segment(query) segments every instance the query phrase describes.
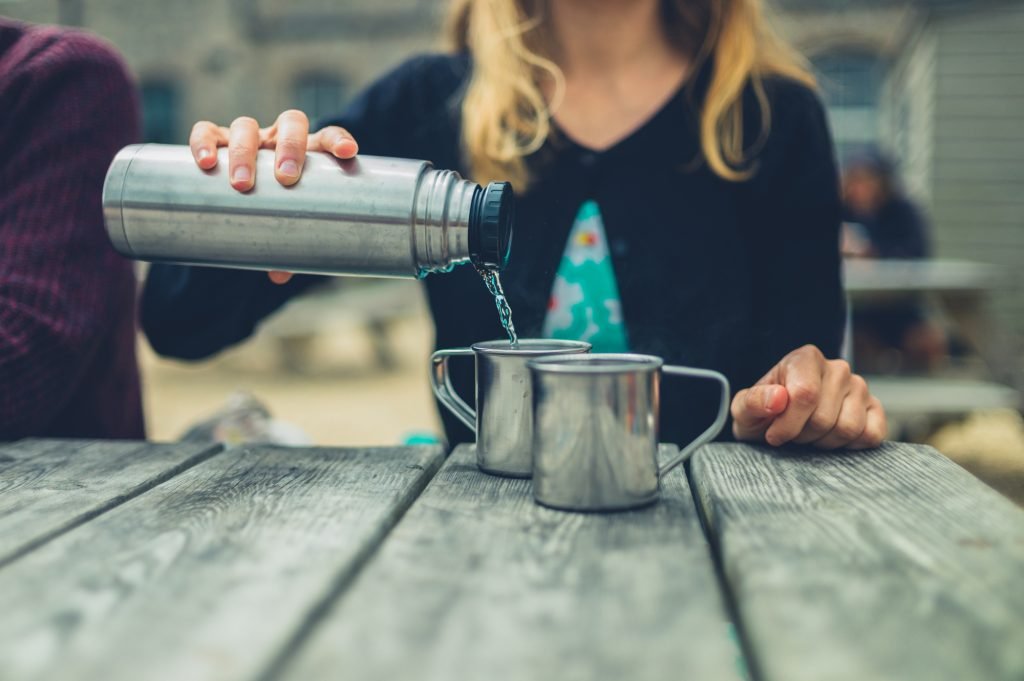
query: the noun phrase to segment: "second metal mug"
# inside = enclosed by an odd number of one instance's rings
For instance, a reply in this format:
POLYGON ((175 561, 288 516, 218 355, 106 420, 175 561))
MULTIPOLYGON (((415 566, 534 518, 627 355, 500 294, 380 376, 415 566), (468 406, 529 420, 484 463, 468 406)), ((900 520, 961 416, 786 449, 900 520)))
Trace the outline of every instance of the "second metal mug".
POLYGON ((727 420, 730 392, 728 381, 720 372, 664 365, 660 357, 630 354, 594 355, 540 358, 529 363, 534 397, 534 497, 543 506, 576 511, 610 511, 630 509, 651 503, 658 498, 661 477, 686 460, 695 450, 716 437, 727 420), (661 372, 716 381, 722 390, 717 415, 713 424, 666 463, 658 463, 659 440, 660 378, 661 372))
POLYGON ((533 432, 531 383, 526 361, 546 355, 588 353, 592 346, 587 342, 559 340, 521 339, 512 347, 507 340, 476 343, 469 348, 439 350, 432 355, 431 386, 438 400, 477 435, 476 452, 479 469, 487 473, 512 477, 529 478, 532 473, 532 448, 533 432), (448 368, 448 359, 455 356, 474 356, 476 372, 476 410, 469 406, 453 389, 448 368))

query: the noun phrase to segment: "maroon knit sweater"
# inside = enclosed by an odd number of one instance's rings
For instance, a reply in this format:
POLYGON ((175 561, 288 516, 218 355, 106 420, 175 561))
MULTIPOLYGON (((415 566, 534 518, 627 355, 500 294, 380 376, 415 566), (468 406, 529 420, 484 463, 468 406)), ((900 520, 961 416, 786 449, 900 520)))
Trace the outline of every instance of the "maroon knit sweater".
POLYGON ((0 440, 31 436, 138 438, 144 435, 135 345, 135 282, 132 265, 114 252, 106 236, 101 209, 101 190, 107 167, 118 149, 136 140, 139 131, 137 98, 123 63, 107 44, 80 32, 15 23, 0 17, 0 440))

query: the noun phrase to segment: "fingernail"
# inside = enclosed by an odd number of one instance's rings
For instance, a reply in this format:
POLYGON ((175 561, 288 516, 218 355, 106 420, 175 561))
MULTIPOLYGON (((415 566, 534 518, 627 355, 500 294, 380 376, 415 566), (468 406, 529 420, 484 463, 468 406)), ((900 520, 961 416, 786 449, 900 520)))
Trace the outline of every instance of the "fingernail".
POLYGON ((297 163, 293 160, 284 160, 279 166, 279 171, 286 176, 297 176, 299 172, 297 163))
POLYGON ((244 166, 239 166, 233 171, 232 180, 237 183, 248 183, 251 177, 250 170, 244 166))
POLYGON ((207 148, 201 148, 198 153, 198 158, 201 162, 213 156, 211 150, 207 148))
POLYGON ((764 405, 766 409, 771 409, 773 403, 778 393, 778 388, 774 387, 765 390, 764 393, 765 398, 764 401, 764 405))

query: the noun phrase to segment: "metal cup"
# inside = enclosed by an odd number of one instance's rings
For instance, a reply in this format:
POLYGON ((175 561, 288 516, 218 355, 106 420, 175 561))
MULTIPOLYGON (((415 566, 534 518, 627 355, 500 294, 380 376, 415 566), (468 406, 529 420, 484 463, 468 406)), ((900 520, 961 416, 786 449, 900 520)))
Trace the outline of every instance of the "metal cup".
POLYGON ((664 365, 661 357, 629 354, 598 354, 541 358, 529 362, 534 398, 534 497, 539 504, 557 509, 577 511, 612 511, 630 509, 654 502, 658 498, 660 478, 686 460, 695 450, 718 435, 726 421, 729 404, 729 383, 723 375, 715 371, 664 365), (661 373, 718 381, 722 391, 717 417, 711 426, 669 460, 659 464, 659 386, 661 373))
POLYGON ((507 341, 492 341, 477 343, 469 348, 441 350, 433 353, 431 378, 433 390, 440 402, 477 435, 476 453, 479 468, 487 473, 511 477, 528 478, 532 472, 532 402, 529 371, 526 366, 528 360, 548 355, 586 353, 591 349, 590 343, 573 341, 520 339, 515 347, 507 341), (451 356, 475 356, 476 378, 476 411, 453 390, 448 369, 448 360, 451 356))

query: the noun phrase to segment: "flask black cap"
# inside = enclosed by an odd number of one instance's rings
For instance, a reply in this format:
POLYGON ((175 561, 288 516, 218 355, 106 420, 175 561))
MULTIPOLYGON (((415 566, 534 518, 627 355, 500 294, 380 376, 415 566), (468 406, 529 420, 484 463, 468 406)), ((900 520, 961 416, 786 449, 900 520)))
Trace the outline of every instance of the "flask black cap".
POLYGON ((469 222, 469 250, 472 263, 478 267, 503 270, 508 262, 512 237, 512 227, 514 215, 514 194, 511 184, 506 182, 492 182, 485 188, 480 188, 475 192, 472 203, 469 222))

